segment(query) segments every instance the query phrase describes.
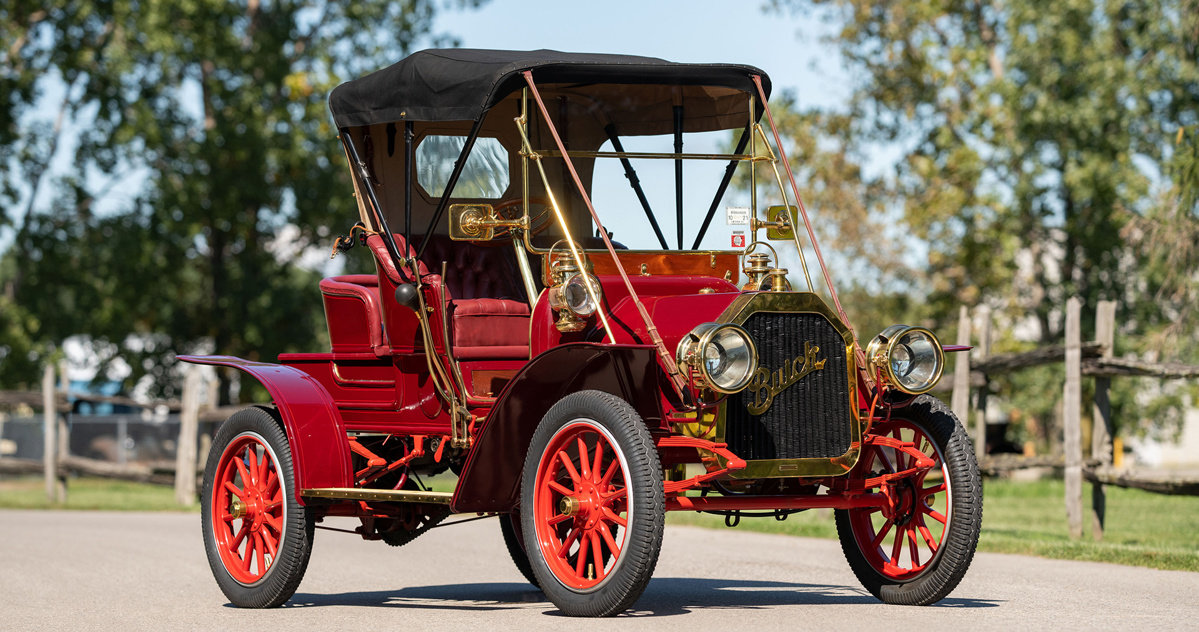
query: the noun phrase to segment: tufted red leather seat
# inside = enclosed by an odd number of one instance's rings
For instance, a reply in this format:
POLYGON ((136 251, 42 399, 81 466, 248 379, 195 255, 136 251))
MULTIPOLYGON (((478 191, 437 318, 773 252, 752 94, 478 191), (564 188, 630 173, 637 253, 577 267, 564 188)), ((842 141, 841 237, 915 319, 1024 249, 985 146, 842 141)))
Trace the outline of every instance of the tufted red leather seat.
MULTIPOLYGON (((447 268, 441 282, 450 304, 454 355, 460 359, 527 359, 529 351, 529 307, 511 246, 506 245, 484 246, 450 240, 447 236, 434 235, 420 260, 421 274, 440 273, 443 260, 447 268)), ((373 236, 367 240, 390 278, 399 283, 399 275, 391 265, 381 238, 373 236)), ((401 235, 395 235, 397 244, 403 250, 405 241, 401 235)))

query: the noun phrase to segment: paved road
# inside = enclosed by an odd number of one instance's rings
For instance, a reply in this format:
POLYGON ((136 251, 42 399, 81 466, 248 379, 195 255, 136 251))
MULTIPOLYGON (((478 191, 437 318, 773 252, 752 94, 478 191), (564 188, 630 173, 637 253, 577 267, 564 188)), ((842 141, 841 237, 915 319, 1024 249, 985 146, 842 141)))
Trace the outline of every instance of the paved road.
POLYGON ((156 630, 234 628, 273 632, 287 629, 346 630, 532 629, 582 625, 587 629, 674 629, 967 630, 1068 629, 1105 630, 1194 629, 1199 621, 1199 574, 980 553, 958 590, 936 608, 892 607, 878 603, 857 585, 835 542, 746 532, 669 527, 655 577, 634 610, 615 620, 567 623, 511 566, 495 519, 435 530, 405 548, 395 549, 351 535, 318 531, 310 569, 295 598, 284 608, 264 612, 231 608, 211 577, 203 551, 198 515, 76 512, 0 511, 0 629, 107 629, 156 630))

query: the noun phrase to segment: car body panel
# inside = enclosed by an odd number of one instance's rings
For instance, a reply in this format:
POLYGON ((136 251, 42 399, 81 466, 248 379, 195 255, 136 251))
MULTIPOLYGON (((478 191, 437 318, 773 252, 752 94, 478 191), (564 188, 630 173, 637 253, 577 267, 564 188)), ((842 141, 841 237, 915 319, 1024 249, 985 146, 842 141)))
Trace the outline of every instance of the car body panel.
POLYGON ((518 501, 518 489, 526 453, 534 431, 544 415, 555 403, 567 395, 584 390, 598 390, 621 397, 636 410, 651 430, 661 428, 663 418, 658 397, 658 368, 653 347, 646 345, 607 345, 584 343, 573 343, 556 347, 534 358, 505 388, 478 434, 461 474, 452 505, 456 512, 511 511, 518 501))

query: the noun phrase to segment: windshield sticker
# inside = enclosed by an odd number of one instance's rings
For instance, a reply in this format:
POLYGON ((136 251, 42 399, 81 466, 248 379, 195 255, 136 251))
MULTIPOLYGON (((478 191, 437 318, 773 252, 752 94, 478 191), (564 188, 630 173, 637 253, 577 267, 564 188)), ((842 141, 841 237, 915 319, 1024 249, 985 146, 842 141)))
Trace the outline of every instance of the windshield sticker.
POLYGON ((750 209, 747 207, 726 207, 726 225, 749 225, 750 209))

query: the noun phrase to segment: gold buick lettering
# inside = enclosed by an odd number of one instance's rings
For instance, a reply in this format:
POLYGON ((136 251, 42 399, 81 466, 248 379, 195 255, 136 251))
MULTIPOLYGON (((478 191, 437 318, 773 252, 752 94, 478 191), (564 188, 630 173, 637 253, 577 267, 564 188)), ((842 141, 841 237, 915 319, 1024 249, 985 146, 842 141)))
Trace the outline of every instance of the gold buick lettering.
POLYGON ((748 411, 754 415, 761 415, 770 407, 776 395, 812 372, 823 369, 827 359, 815 360, 820 348, 805 340, 803 354, 791 361, 786 361, 782 368, 772 372, 765 367, 759 367, 753 376, 747 389, 751 400, 747 405, 748 411))

